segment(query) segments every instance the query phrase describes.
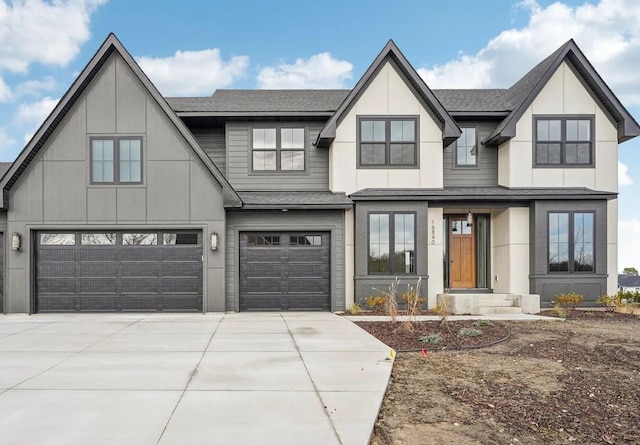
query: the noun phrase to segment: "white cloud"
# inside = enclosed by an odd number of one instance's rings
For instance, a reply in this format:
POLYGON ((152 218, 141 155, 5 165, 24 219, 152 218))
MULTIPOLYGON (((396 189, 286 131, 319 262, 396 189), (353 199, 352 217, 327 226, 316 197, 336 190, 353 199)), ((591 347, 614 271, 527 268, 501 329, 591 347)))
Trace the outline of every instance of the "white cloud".
POLYGON ((14 146, 16 141, 12 138, 9 135, 4 127, 0 127, 0 154, 12 147, 14 146))
POLYGON ((15 72, 26 72, 30 63, 37 62, 44 64, 64 66, 77 55, 80 45, 90 38, 89 26, 90 16, 99 5, 106 3, 106 0, 57 0, 53 1, 35 0, 27 0, 8 2, 0 0, 0 69, 6 69, 15 72))
POLYGON ((227 61, 223 61, 218 48, 196 51, 177 51, 173 56, 164 58, 141 57, 137 59, 141 67, 163 95, 171 96, 190 95, 211 95, 218 88, 228 87, 238 78, 245 77, 249 61, 248 56, 235 56, 227 61))
POLYGON ((15 92, 14 96, 18 97, 28 95, 36 96, 41 94, 41 93, 53 90, 57 87, 57 82, 52 76, 48 76, 41 80, 32 80, 26 81, 21 83, 15 87, 15 92))
POLYGON ((0 102, 5 102, 11 99, 11 95, 12 97, 11 90, 9 87, 4 81, 2 77, 0 77, 0 102))
POLYGON ((628 171, 628 167, 624 164, 622 162, 618 161, 618 182, 619 186, 626 186, 633 185, 633 181, 628 171))
POLYGON ((631 220, 625 221, 619 221, 618 232, 619 232, 618 249, 618 268, 620 272, 625 267, 635 267, 640 270, 640 220, 636 218, 632 218, 631 220))
POLYGON ((40 100, 35 102, 20 104, 16 113, 13 119, 19 124, 29 126, 39 126, 45 119, 53 109, 59 100, 49 97, 45 97, 40 100))
POLYGON ((353 65, 347 61, 334 59, 330 53, 326 52, 311 56, 307 59, 298 58, 294 64, 281 63, 274 67, 266 67, 261 69, 257 77, 259 88, 272 89, 341 88, 345 88, 345 81, 351 79, 352 75, 353 65))
POLYGON ((573 37, 601 75, 627 105, 640 104, 640 73, 637 69, 640 64, 640 3, 636 0, 601 0, 596 4, 586 3, 575 8, 557 2, 543 8, 535 0, 525 0, 518 5, 530 15, 526 27, 503 31, 476 54, 471 55, 462 53, 455 59, 444 64, 418 69, 419 73, 431 88, 452 88, 464 86, 468 88, 509 87, 535 65, 569 39, 573 37))

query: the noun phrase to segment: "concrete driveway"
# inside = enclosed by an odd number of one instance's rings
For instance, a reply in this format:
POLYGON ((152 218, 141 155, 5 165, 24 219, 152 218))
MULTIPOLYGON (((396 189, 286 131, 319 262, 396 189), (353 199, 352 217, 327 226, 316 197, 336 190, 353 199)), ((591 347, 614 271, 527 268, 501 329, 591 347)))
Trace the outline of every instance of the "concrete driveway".
POLYGON ((390 376, 389 348, 347 320, 329 313, 243 313, 237 314, 85 314, 20 316, 0 316, 0 442, 10 444, 208 444, 367 444, 390 376))

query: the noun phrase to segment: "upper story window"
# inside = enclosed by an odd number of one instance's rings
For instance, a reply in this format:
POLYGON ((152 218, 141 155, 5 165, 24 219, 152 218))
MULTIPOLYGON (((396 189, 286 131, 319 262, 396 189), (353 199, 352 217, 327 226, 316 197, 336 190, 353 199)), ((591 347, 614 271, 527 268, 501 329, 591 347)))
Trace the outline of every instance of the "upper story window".
POLYGON ((107 184, 142 183, 142 137, 101 137, 99 138, 91 138, 91 168, 91 182, 95 184, 107 184))
POLYGON ((462 167, 477 166, 477 133, 475 127, 469 127, 467 128, 461 128, 462 134, 456 143, 455 154, 455 165, 458 167, 462 167))
POLYGON ((549 244, 548 249, 548 272, 594 272, 594 239, 595 235, 594 224, 595 214, 591 212, 553 212, 548 215, 549 244))
POLYGON ((553 166, 593 166, 594 118, 590 117, 535 117, 535 165, 548 167, 553 166))
POLYGON ((359 118, 359 128, 358 132, 359 148, 358 158, 360 167, 396 167, 417 166, 417 118, 381 118, 359 118))
POLYGON ((252 133, 252 167, 253 171, 262 172, 293 172, 305 170, 305 128, 282 128, 253 128, 252 133))

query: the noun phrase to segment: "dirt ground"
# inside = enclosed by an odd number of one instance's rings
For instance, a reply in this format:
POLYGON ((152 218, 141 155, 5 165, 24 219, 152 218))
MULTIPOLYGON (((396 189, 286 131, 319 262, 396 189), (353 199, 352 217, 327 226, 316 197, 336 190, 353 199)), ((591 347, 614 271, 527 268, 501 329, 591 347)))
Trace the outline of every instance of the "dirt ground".
POLYGON ((640 444, 640 317, 601 318, 546 322, 512 322, 503 324, 511 333, 509 339, 495 346, 467 351, 429 351, 426 356, 420 352, 398 354, 392 373, 392 378, 375 427, 371 445, 396 444, 610 444, 640 444))

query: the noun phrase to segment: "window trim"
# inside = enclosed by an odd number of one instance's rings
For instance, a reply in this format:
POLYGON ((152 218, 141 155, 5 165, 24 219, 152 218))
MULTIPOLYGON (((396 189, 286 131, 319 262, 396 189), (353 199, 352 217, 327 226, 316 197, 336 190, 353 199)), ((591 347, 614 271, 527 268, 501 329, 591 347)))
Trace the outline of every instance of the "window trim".
POLYGON ((396 275, 409 276, 417 276, 418 255, 417 240, 417 211, 369 211, 366 216, 367 232, 366 250, 367 254, 367 274, 375 276, 392 276, 396 275), (395 254, 395 214, 400 214, 404 215, 409 214, 413 215, 414 219, 414 273, 394 272, 390 266, 389 272, 372 272, 370 269, 370 242, 371 238, 370 227, 370 215, 389 215, 389 252, 390 254, 389 265, 395 264, 391 262, 391 253, 395 254))
POLYGON ((89 181, 91 186, 104 186, 122 185, 126 186, 135 185, 142 185, 144 182, 144 140, 143 136, 89 136, 89 181), (113 181, 108 182, 102 181, 97 182, 93 180, 93 140, 111 140, 114 144, 114 153, 113 160, 114 166, 113 177, 113 181), (120 182, 120 140, 140 140, 140 181, 134 181, 120 182))
POLYGON ((460 125, 461 130, 466 129, 474 129, 475 133, 475 143, 476 149, 475 160, 475 164, 462 164, 458 163, 458 138, 453 145, 452 143, 453 155, 453 169, 479 169, 479 158, 480 146, 479 137, 478 126, 472 125, 460 125))
POLYGON ((572 274, 592 274, 590 275, 596 274, 597 245, 596 214, 596 210, 548 210, 546 214, 546 265, 547 273, 551 275, 572 274), (569 247, 568 251, 569 255, 568 264, 568 271, 551 271, 549 262, 550 250, 550 245, 549 241, 550 233, 550 229, 549 220, 550 214, 567 214, 569 223, 568 231, 569 247), (573 271, 575 262, 574 255, 575 246, 574 243, 574 235, 575 231, 574 224, 574 214, 589 214, 593 215, 593 271, 573 271))
POLYGON ((309 131, 308 125, 294 123, 290 125, 286 124, 276 124, 272 125, 266 124, 255 124, 249 125, 248 134, 248 175, 309 175, 309 156, 310 152, 309 131), (276 154, 276 170, 254 170, 253 161, 253 129, 276 129, 276 147, 273 149, 257 150, 264 151, 275 150, 276 154), (304 147, 302 150, 298 149, 281 149, 281 129, 303 129, 304 133, 303 142, 304 140, 304 147), (281 170, 281 151, 304 151, 304 170, 281 170))
POLYGON ((358 169, 420 169, 420 115, 357 115, 356 143, 357 165, 358 169), (415 135, 415 151, 414 164, 389 164, 389 154, 391 141, 390 138, 390 121, 404 121, 409 120, 414 121, 415 135), (361 121, 373 120, 385 122, 385 164, 376 165, 364 164, 361 163, 361 121))
MULTIPOLYGON (((577 114, 555 115, 547 115, 541 114, 532 116, 532 154, 533 168, 595 168, 595 115, 591 114, 577 114), (566 136, 566 120, 590 120, 590 163, 571 163, 569 164, 565 162, 565 155, 566 151, 565 147, 567 143, 566 136), (561 139, 560 143, 561 147, 561 162, 558 164, 546 164, 537 162, 537 146, 538 142, 537 133, 537 122, 540 120, 561 120, 561 139)), ((580 142, 578 141, 569 141, 569 143, 580 142)))

